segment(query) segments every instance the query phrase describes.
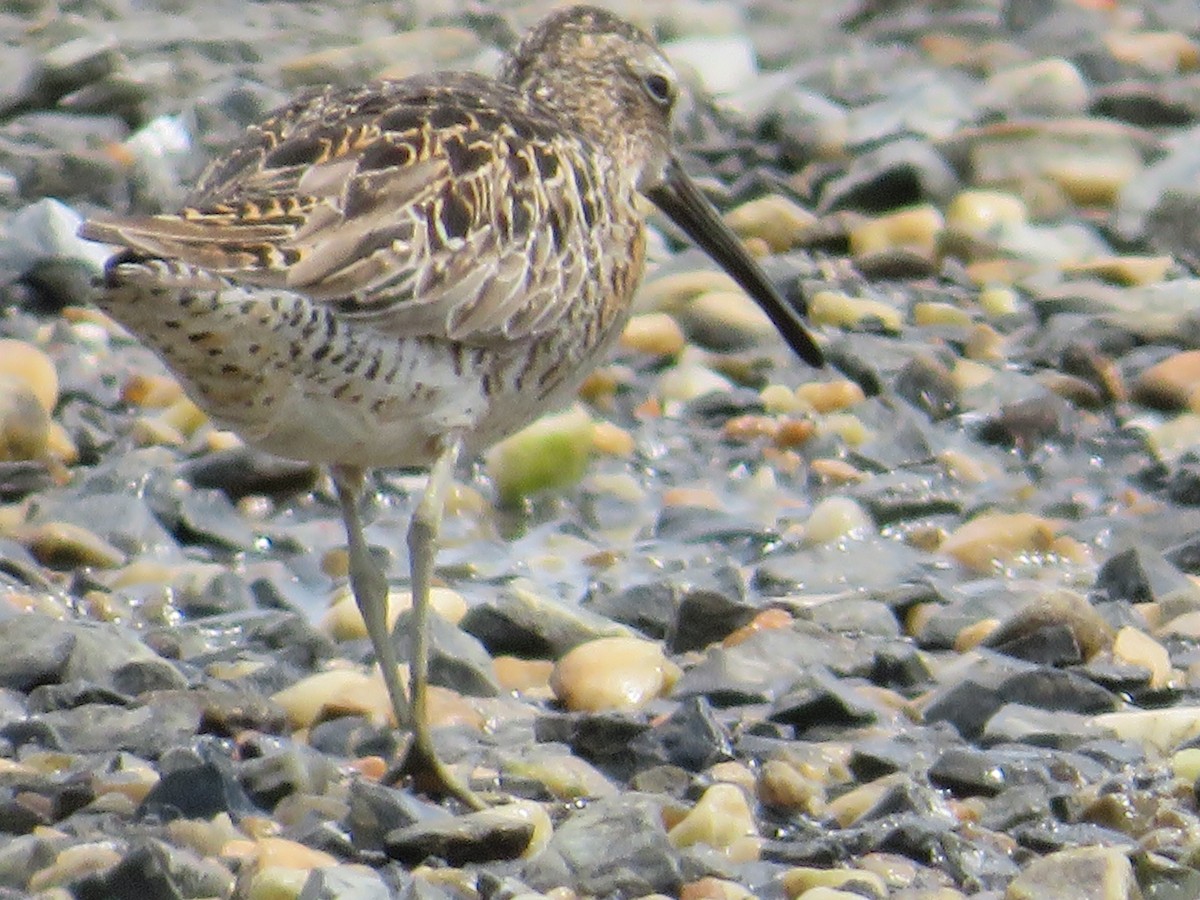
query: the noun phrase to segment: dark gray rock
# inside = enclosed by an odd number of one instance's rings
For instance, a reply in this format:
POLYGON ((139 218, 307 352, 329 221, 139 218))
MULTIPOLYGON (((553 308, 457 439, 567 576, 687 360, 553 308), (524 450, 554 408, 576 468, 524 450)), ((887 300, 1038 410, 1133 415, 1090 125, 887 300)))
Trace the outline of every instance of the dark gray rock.
POLYGON ((201 885, 194 883, 201 860, 192 859, 189 873, 193 878, 181 879, 172 870, 184 852, 156 842, 148 842, 132 848, 118 864, 101 874, 89 876, 73 885, 73 894, 83 900, 142 900, 148 897, 169 899, 198 896, 189 890, 185 893, 184 881, 191 881, 187 888, 214 888, 219 891, 228 891, 232 886, 232 874, 225 871, 225 879, 208 877, 209 884, 201 885))
POLYGON ((969 740, 978 737, 987 721, 1005 702, 1002 686, 1007 677, 1025 670, 1026 665, 997 656, 984 656, 966 672, 960 672, 955 680, 935 690, 924 708, 924 722, 946 722, 953 726, 961 736, 969 740))
POLYGON ((1076 673, 1042 666, 1038 668, 1018 672, 1004 679, 999 688, 1000 692, 1007 701, 1051 711, 1059 710, 1087 714, 1092 714, 1116 710, 1119 700, 1109 691, 1076 673))
POLYGON ((557 742, 569 746, 574 754, 596 765, 618 781, 626 781, 632 776, 637 764, 632 746, 633 741, 650 728, 641 715, 611 711, 595 713, 544 713, 534 720, 534 735, 539 743, 557 742))
POLYGON ((681 653, 702 649, 710 644, 723 639, 738 628, 752 620, 759 610, 757 606, 741 597, 723 591, 703 588, 694 588, 685 592, 680 599, 667 639, 668 650, 672 653, 681 653))
POLYGON ((374 781, 358 778, 350 782, 348 799, 350 809, 345 823, 355 845, 361 852, 383 852, 386 834, 409 826, 429 824, 449 819, 449 813, 438 807, 424 803, 408 793, 374 781))
POLYGON ((314 870, 306 880, 297 900, 390 900, 394 895, 379 874, 371 870, 360 867, 331 867, 314 870))
MULTIPOLYGON (((1174 564, 1162 553, 1145 546, 1135 546, 1114 554, 1104 561, 1097 572, 1094 588, 1096 602, 1125 600, 1132 603, 1159 602, 1182 599, 1186 602, 1195 602, 1200 609, 1200 592, 1174 564)), ((1173 557, 1186 563, 1189 554, 1185 546, 1178 545, 1172 551, 1173 557)))
POLYGON ((638 759, 639 766, 664 764, 692 772, 700 772, 718 762, 734 758, 729 730, 718 721, 709 703, 702 696, 684 700, 670 716, 634 737, 628 747, 638 759))
POLYGON ((893 386, 895 393, 915 408, 922 411, 933 421, 939 421, 955 414, 959 408, 959 390, 952 378, 950 370, 940 360, 928 355, 921 355, 910 360, 897 374, 893 386))
POLYGON ((673 691, 673 697, 681 699, 702 695, 716 707, 773 701, 812 665, 823 665, 840 670, 869 667, 869 650, 863 641, 854 641, 827 632, 811 624, 798 622, 790 629, 774 629, 757 632, 732 647, 712 646, 700 662, 686 670, 673 691))
MULTIPOLYGON (((431 682, 470 696, 494 696, 500 692, 492 671, 491 656, 476 637, 438 616, 431 616, 429 632, 430 653, 429 672, 431 682)), ((411 654, 412 610, 407 610, 399 616, 392 632, 399 660, 407 662, 411 654)))
POLYGON ((906 734, 902 733, 894 737, 872 738, 855 742, 848 765, 855 777, 864 783, 897 772, 906 772, 913 774, 926 770, 934 760, 940 746, 950 734, 947 729, 945 735, 924 733, 906 734))
POLYGON ((820 627, 856 638, 869 635, 884 638, 899 637, 900 625, 888 605, 876 600, 849 596, 833 602, 816 605, 807 610, 807 617, 820 627))
MULTIPOLYGON (((35 798, 25 795, 19 795, 15 789, 3 786, 0 790, 0 834, 29 836, 37 829, 49 826, 53 820, 49 810, 37 807, 41 805, 30 801, 35 798)), ((5 864, 17 864, 21 860, 0 857, 0 877, 3 877, 3 868, 5 864)))
POLYGON ((957 796, 993 796, 1000 793, 1007 787, 1004 770, 989 754, 968 748, 962 747, 947 750, 929 767, 928 774, 931 784, 948 789, 957 796))
POLYGON ((557 658, 578 644, 600 637, 628 633, 624 627, 586 609, 572 608, 524 590, 498 591, 494 599, 471 608, 460 623, 459 628, 478 639, 493 656, 506 653, 529 658, 557 658))
POLYGON ((217 752, 205 752, 205 759, 193 759, 191 765, 185 765, 163 772, 162 777, 143 800, 139 811, 143 814, 152 814, 165 819, 181 818, 198 818, 209 819, 220 813, 226 813, 236 818, 257 811, 238 781, 232 765, 217 752))
POLYGON ((583 603, 583 607, 596 614, 629 626, 653 639, 662 639, 666 637, 670 628, 678 622, 679 592, 675 585, 664 580, 623 587, 601 583, 593 585, 583 603))
POLYGON ((1083 743, 1106 735, 1106 730, 1094 723, 1091 717, 1064 711, 1049 711, 1007 702, 989 718, 980 737, 982 743, 987 744, 1015 742, 1056 749, 1071 749, 1083 743))
POLYGON ((797 736, 805 735, 808 731, 864 725, 875 722, 881 711, 862 695, 821 666, 812 666, 790 685, 782 695, 773 703, 769 716, 771 720, 792 726, 797 736))
MULTIPOLYGON (((32 716, 22 729, 28 737, 33 737, 32 728, 43 728, 51 738, 51 747, 70 753, 87 753, 117 750, 124 750, 145 758, 155 759, 169 747, 185 742, 196 733, 200 722, 199 710, 195 706, 172 702, 152 701, 150 705, 130 709, 114 706, 91 703, 68 709, 51 711, 32 716)), ((25 743, 18 737, 16 726, 8 726, 3 732, 16 744, 25 743)))
POLYGON ((942 472, 905 469, 881 474, 847 493, 867 509, 877 526, 884 527, 902 522, 943 515, 959 515, 963 509, 963 498, 959 489, 950 483, 942 472))
POLYGON ((533 835, 533 823, 506 814, 502 807, 453 818, 405 826, 388 832, 384 840, 385 851, 389 857, 409 866, 414 866, 431 858, 441 860, 455 867, 495 860, 515 859, 526 850, 533 835))
POLYGON ((264 809, 273 809, 282 798, 296 793, 322 795, 341 777, 334 761, 301 745, 290 745, 238 763, 236 769, 239 781, 253 803, 264 809))
POLYGON ((175 666, 165 660, 156 658, 131 661, 117 668, 112 675, 112 687, 117 692, 132 697, 153 691, 183 690, 188 684, 187 677, 175 666))
POLYGON ((187 461, 180 466, 179 475, 197 489, 216 489, 225 493, 231 500, 236 501, 248 496, 257 495, 279 498, 312 490, 317 484, 319 469, 314 465, 279 458, 245 446, 240 446, 206 454, 187 461))
POLYGON ((926 201, 946 201, 958 190, 959 182, 955 172, 940 153, 924 140, 901 138, 883 144, 856 157, 843 175, 830 181, 825 187, 821 200, 822 210, 846 208, 870 211, 885 211, 926 201))
POLYGON ((48 617, 33 615, 23 615, 0 621, 0 644, 6 649, 0 656, 0 686, 26 692, 39 685, 61 681, 76 642, 75 633, 71 627, 48 617))
POLYGON ((990 640, 989 645, 1000 653, 1032 663, 1047 666, 1063 666, 1081 663, 1084 658, 1075 633, 1068 624, 1045 622, 1002 640, 990 640))
POLYGON ((567 886, 582 894, 640 896, 652 893, 676 894, 682 885, 678 856, 668 841, 661 819, 656 798, 627 793, 621 797, 599 800, 575 812, 558 826, 546 850, 521 867, 520 878, 536 889, 545 891, 558 886, 567 886))
POLYGON ((61 848, 62 841, 28 834, 17 836, 15 832, 5 829, 7 836, 0 844, 0 887, 25 890, 34 872, 51 864, 61 848))

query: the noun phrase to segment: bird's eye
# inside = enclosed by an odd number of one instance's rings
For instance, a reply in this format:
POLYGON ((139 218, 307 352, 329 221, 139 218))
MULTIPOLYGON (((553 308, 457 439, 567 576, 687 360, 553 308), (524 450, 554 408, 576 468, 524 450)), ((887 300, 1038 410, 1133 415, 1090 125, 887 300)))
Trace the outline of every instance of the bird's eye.
POLYGON ((650 73, 644 77, 643 82, 645 88, 652 100, 660 106, 667 107, 673 103, 673 87, 670 80, 665 76, 659 73, 650 73))

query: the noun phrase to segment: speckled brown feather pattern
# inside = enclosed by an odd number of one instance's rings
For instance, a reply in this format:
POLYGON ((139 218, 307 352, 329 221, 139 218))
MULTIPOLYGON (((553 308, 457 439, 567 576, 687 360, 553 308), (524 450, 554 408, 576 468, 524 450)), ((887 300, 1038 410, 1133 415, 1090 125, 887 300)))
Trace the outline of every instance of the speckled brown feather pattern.
POLYGON ((578 300, 590 273, 600 270, 604 247, 629 245, 640 228, 636 212, 622 196, 631 192, 612 162, 514 89, 481 76, 458 73, 313 92, 250 131, 242 143, 210 169, 178 215, 95 223, 89 233, 148 253, 178 259, 242 283, 289 289, 334 304, 342 314, 368 320, 383 332, 399 336, 442 335, 471 344, 520 339, 556 330, 571 303, 578 300))

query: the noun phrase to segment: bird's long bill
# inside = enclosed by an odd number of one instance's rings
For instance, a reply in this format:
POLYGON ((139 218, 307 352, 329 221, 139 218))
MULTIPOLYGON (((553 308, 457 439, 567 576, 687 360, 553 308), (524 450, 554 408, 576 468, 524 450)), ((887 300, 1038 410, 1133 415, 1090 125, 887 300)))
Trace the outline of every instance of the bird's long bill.
POLYGON ((824 364, 823 354, 797 313, 780 295, 738 239, 723 222, 717 212, 686 174, 675 159, 668 163, 663 183, 645 194, 739 284, 764 311, 791 348, 808 364, 818 368, 824 364))

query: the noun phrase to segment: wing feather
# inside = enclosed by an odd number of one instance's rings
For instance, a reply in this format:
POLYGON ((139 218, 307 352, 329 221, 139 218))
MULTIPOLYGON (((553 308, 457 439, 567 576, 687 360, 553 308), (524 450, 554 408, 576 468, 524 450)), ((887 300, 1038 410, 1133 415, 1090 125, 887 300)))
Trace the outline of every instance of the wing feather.
POLYGON ((207 171, 185 209, 174 215, 95 218, 84 225, 83 236, 124 246, 142 254, 195 265, 236 282, 298 290, 318 302, 337 303, 340 313, 396 335, 435 335, 469 343, 518 339, 553 328, 568 308, 572 295, 587 275, 590 235, 572 191, 555 191, 554 179, 540 180, 538 155, 553 154, 558 180, 582 166, 593 183, 601 176, 593 151, 513 90, 477 75, 443 76, 374 84, 350 90, 322 89, 280 110, 207 171))

